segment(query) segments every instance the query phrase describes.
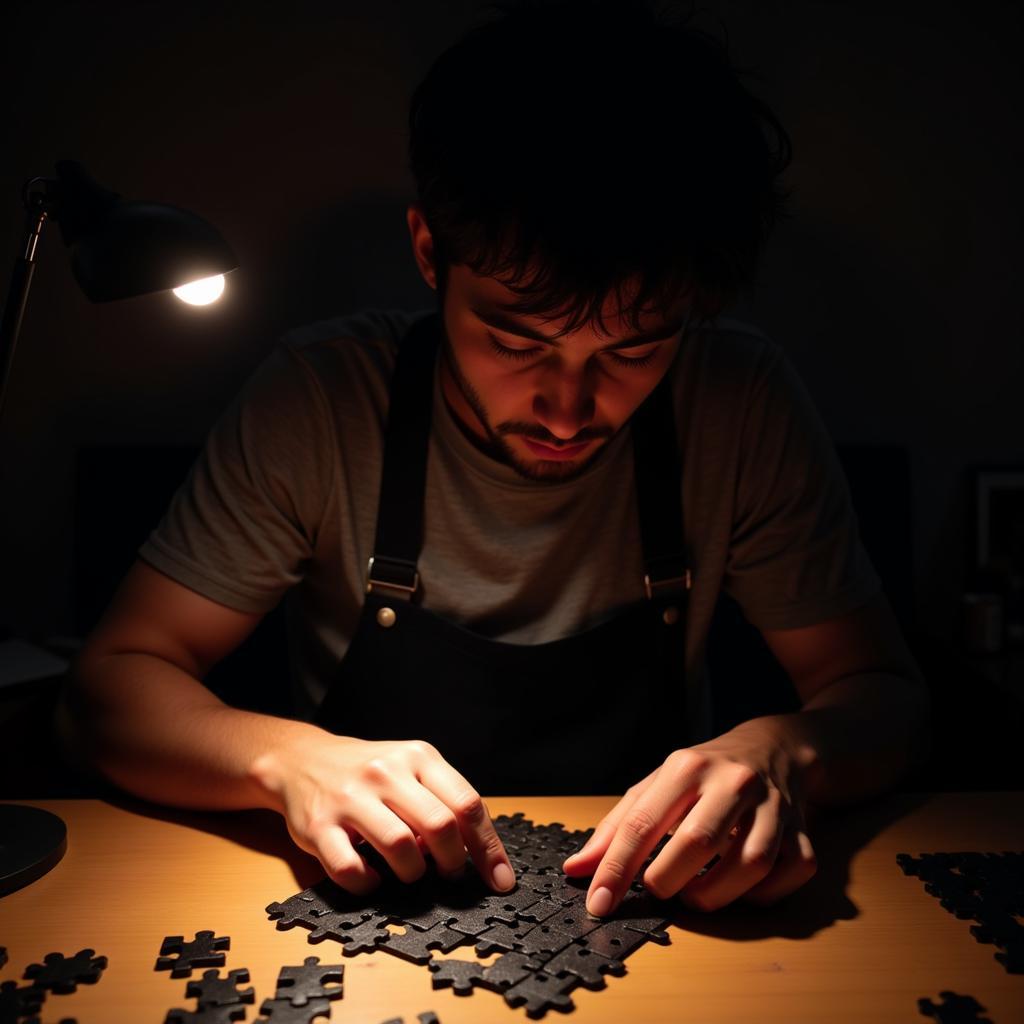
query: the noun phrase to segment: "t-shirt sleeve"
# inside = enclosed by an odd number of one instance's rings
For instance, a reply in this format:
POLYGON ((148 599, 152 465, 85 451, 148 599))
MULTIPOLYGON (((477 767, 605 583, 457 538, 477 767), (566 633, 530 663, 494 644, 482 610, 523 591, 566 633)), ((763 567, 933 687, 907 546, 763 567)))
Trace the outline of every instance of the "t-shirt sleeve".
POLYGON ((723 588, 739 603, 749 621, 761 629, 785 629, 812 625, 865 605, 882 590, 880 580, 861 543, 846 479, 830 438, 791 362, 776 345, 765 348, 762 370, 752 387, 741 436, 733 526, 723 588))
POLYGON ((144 561, 186 586, 218 602, 241 611, 264 613, 274 608, 286 590, 300 581, 316 542, 334 471, 336 449, 325 397, 311 368, 291 346, 281 341, 257 369, 213 427, 198 458, 161 519, 137 552, 144 561))

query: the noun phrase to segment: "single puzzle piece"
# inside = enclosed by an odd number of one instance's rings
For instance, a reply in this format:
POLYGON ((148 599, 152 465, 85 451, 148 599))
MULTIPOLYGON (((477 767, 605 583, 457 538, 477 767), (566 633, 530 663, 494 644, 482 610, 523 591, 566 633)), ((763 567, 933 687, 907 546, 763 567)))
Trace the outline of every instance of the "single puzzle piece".
POLYGON ((450 929, 443 924, 439 924, 426 931, 418 931, 409 927, 403 935, 389 931, 387 940, 380 945, 381 950, 421 966, 426 964, 432 959, 431 948, 446 953, 472 940, 464 934, 450 929))
POLYGON ((600 989, 606 987, 605 974, 620 976, 626 973, 625 964, 621 961, 605 957, 586 946, 571 943, 543 965, 544 972, 557 977, 570 973, 576 975, 585 986, 592 989, 600 989))
POLYGON ((302 966, 287 966, 280 968, 275 996, 276 1000, 287 999, 295 1006, 305 1006, 309 1000, 322 998, 335 999, 343 997, 343 986, 344 964, 321 965, 317 956, 306 957, 302 966))
POLYGON ((69 994, 76 991, 78 983, 96 984, 107 965, 107 958, 103 956, 96 957, 94 949, 84 949, 69 958, 58 952, 51 952, 44 957, 45 964, 33 964, 26 968, 23 978, 32 979, 32 986, 62 994, 69 994))
POLYGON ((206 1006, 194 1011, 177 1008, 168 1011, 163 1024, 230 1024, 235 1021, 244 1020, 246 1010, 243 1004, 231 1004, 206 1006))
POLYGON ((919 1012, 923 1015, 935 1018, 941 1024, 992 1024, 991 1020, 979 1016, 985 1009, 973 997, 960 995, 950 991, 943 991, 939 993, 943 1002, 939 1005, 929 998, 918 999, 919 1012))
POLYGON ((544 922, 533 926, 524 931, 519 942, 519 948, 528 955, 548 954, 554 955, 576 940, 573 933, 544 922))
POLYGON ((215 937, 214 932, 210 930, 203 930, 195 933, 194 940, 186 942, 182 936, 169 936, 164 938, 154 970, 171 970, 171 977, 182 977, 190 975, 193 968, 204 967, 219 967, 225 964, 225 950, 230 949, 230 937, 215 937), (172 952, 179 955, 171 957, 172 952))
POLYGON ((0 946, 0 968, 7 964, 8 958, 7 951, 5 947, 0 946))
POLYGON ((544 966, 539 959, 530 957, 518 950, 501 955, 483 971, 483 979, 477 984, 496 992, 502 992, 521 981, 530 974, 544 966))
MULTIPOLYGON (((417 1020, 418 1024, 440 1024, 437 1015, 432 1011, 427 1011, 417 1014, 417 1020)), ((381 1024, 404 1024, 404 1018, 391 1018, 385 1021, 381 1024)))
POLYGON ((644 933, 630 929, 621 922, 611 920, 604 923, 597 929, 588 933, 585 940, 588 948, 609 959, 622 960, 646 941, 648 936, 644 933))
POLYGON ((255 1020, 252 1024, 311 1024, 317 1018, 331 1018, 330 999, 311 999, 302 1006, 294 1006, 289 999, 265 999, 258 1010, 263 1016, 255 1020))
POLYGON ((548 1009, 555 1009, 563 1013, 571 1011, 575 1006, 568 993, 580 984, 580 980, 577 976, 569 974, 561 978, 555 978, 542 971, 535 971, 521 981, 504 991, 503 996, 507 1004, 513 1007, 524 1005, 528 1016, 532 1018, 543 1017, 548 1009))
POLYGON ((0 983, 0 1024, 13 1024, 23 1018, 38 1012, 46 995, 44 990, 29 986, 19 988, 16 981, 11 980, 0 983))
POLYGON ((500 922, 496 922, 488 929, 478 935, 475 950, 480 956, 487 956, 494 952, 510 952, 519 948, 521 944, 525 930, 522 922, 518 922, 521 927, 515 928, 500 922))
POLYGON ((427 966, 432 976, 432 987, 436 989, 450 986, 457 995, 470 995, 473 987, 483 981, 485 968, 479 961, 464 961, 455 959, 439 960, 432 960, 427 966))
POLYGON ((230 970, 225 977, 221 978, 217 967, 204 971, 201 980, 190 980, 186 987, 186 996, 197 998, 199 1007, 233 1005, 244 1003, 249 1004, 254 1003, 255 997, 254 988, 239 989, 237 985, 250 981, 248 969, 243 968, 230 970))

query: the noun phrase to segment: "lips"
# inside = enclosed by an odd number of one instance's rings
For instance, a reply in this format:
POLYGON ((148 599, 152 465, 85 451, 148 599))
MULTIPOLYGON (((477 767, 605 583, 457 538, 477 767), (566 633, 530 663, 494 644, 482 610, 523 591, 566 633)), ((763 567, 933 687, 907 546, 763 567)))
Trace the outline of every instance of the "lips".
POLYGON ((552 447, 523 437, 523 442, 532 453, 544 459, 557 461, 570 459, 580 454, 590 445, 590 441, 558 448, 552 447))

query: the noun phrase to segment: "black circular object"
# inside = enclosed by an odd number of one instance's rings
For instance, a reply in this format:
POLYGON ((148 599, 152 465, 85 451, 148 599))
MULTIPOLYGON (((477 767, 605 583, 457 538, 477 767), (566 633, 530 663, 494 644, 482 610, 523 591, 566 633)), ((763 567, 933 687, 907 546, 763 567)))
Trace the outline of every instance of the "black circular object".
POLYGON ((23 887, 48 873, 63 857, 67 848, 67 829, 63 820, 50 812, 31 806, 12 804, 0 805, 0 897, 23 887))

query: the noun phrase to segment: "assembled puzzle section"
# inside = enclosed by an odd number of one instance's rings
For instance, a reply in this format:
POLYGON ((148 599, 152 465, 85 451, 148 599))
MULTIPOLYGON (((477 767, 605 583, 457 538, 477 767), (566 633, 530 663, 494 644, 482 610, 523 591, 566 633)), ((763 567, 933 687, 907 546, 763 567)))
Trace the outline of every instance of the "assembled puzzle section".
MULTIPOLYGON (((666 927, 679 908, 674 902, 654 899, 637 879, 612 915, 601 919, 588 915, 584 904, 590 880, 566 878, 561 865, 589 839, 594 830, 567 831, 561 823, 536 825, 520 813, 493 819, 517 878, 516 889, 500 895, 487 888, 476 871, 468 871, 459 881, 447 881, 431 870, 414 884, 404 884, 395 877, 385 859, 367 844, 360 850, 381 876, 381 885, 367 896, 356 896, 327 880, 265 908, 280 930, 299 925, 309 930, 309 942, 338 941, 345 957, 380 950, 430 969, 433 988, 451 987, 457 995, 470 995, 478 987, 501 995, 510 1007, 523 1006, 531 1018, 543 1017, 550 1008, 567 1013, 574 1005, 569 993, 580 985, 593 989, 605 988, 607 975, 626 974, 625 958, 646 942, 669 943, 666 927), (501 954, 487 966, 476 959, 435 959, 434 952, 448 952, 470 945, 479 957, 501 954), (404 933, 390 931, 388 924, 404 926, 404 933)), ((637 878, 669 839, 665 836, 649 855, 637 878)))
POLYGON ((926 892, 938 898, 942 907, 960 919, 973 919, 976 923, 969 928, 977 941, 998 947, 995 957, 1009 973, 1024 974, 1024 928, 1016 918, 1024 916, 1024 853, 939 852, 922 854, 916 858, 907 853, 896 854, 896 861, 906 875, 917 877, 923 881, 926 892))

